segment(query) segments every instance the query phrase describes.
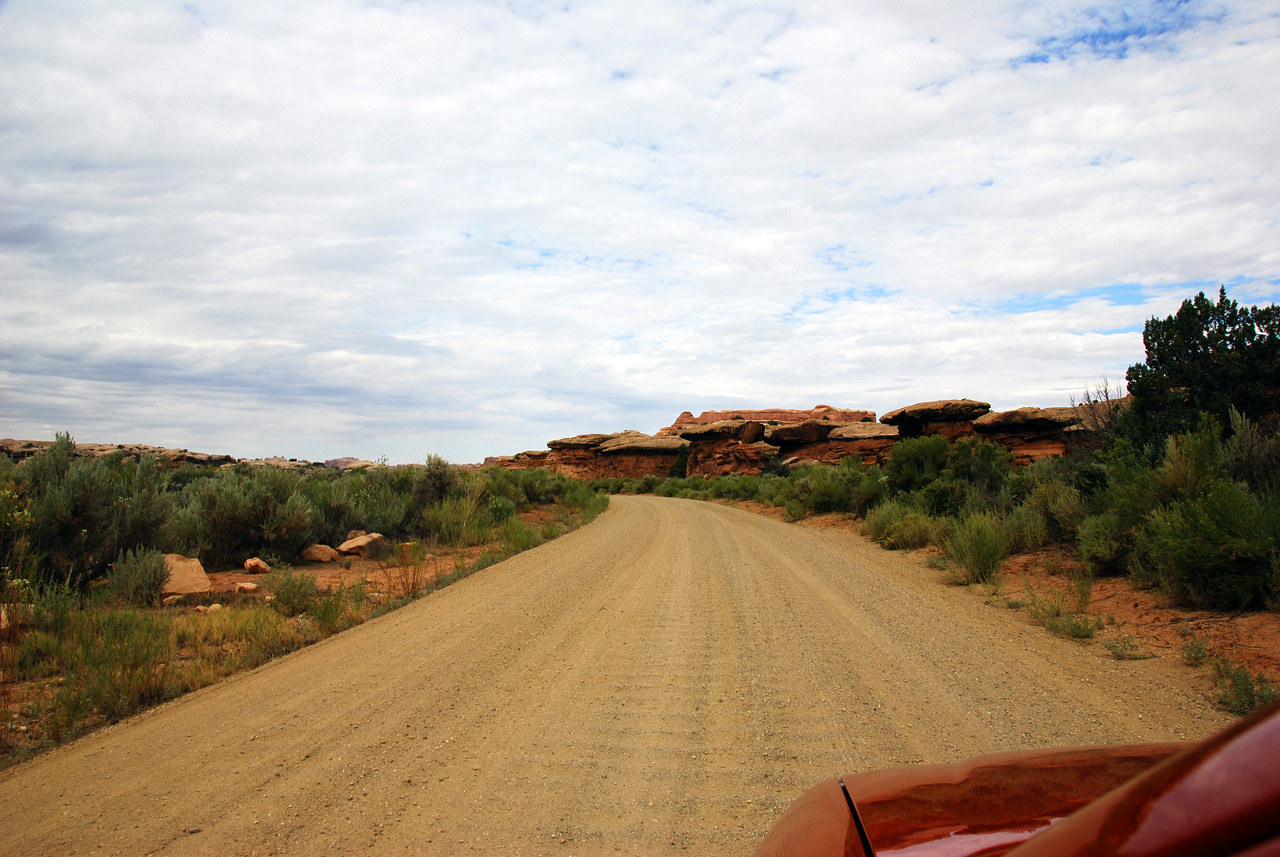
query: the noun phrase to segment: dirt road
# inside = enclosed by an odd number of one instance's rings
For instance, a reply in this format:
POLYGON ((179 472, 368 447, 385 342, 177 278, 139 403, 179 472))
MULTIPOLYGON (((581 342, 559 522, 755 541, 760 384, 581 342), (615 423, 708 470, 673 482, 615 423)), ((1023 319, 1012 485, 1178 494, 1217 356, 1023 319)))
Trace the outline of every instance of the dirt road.
POLYGON ((548 854, 749 854, 790 800, 814 782, 835 773, 1026 747, 1202 737, 1229 722, 1186 686, 1188 668, 1169 659, 1117 663, 1102 650, 1051 638, 1016 612, 987 606, 967 591, 942 586, 919 557, 884 552, 845 531, 812 531, 718 505, 648 497, 618 497, 594 524, 492 568, 374 622, 60 749, 0 776, 0 853, 9 854, 548 854))

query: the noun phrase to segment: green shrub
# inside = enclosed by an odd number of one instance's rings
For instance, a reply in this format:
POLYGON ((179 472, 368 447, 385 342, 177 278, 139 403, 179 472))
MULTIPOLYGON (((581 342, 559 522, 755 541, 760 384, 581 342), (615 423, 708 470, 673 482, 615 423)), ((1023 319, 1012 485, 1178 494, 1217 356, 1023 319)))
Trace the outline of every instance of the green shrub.
POLYGON ((893 550, 922 548, 939 540, 939 525, 936 520, 927 515, 916 512, 910 512, 888 525, 879 541, 884 547, 893 550))
POLYGON ((882 542, 889 527, 907 515, 913 513, 913 509, 901 501, 897 500, 888 500, 872 508, 866 515, 863 526, 864 532, 878 542, 882 542))
POLYGON ((1143 652, 1131 635, 1126 633, 1103 641, 1104 645, 1113 655, 1118 660, 1141 660, 1155 657, 1151 652, 1143 652))
POLYGON ((497 524, 504 522, 511 518, 515 515, 516 507, 514 502, 506 497, 496 496, 490 498, 486 505, 486 513, 491 521, 497 524))
POLYGON ((319 599, 319 590, 314 576, 303 572, 298 572, 287 564, 278 568, 265 578, 264 585, 273 596, 272 607, 281 614, 287 617, 309 614, 313 612, 319 599))
POLYGON ((1272 682, 1260 674, 1254 677, 1244 667, 1222 658, 1216 658, 1213 663, 1219 690, 1218 702, 1225 710, 1242 717, 1259 708, 1265 707, 1280 699, 1280 693, 1272 682))
POLYGON ((1028 613, 1032 619, 1056 635, 1074 639, 1090 639, 1095 636, 1101 625, 1100 621, 1086 612, 1091 584, 1085 579, 1077 578, 1070 592, 1056 589, 1042 590, 1031 584, 1029 580, 1024 580, 1024 587, 1027 597, 1028 613), (1069 595, 1075 599, 1074 612, 1068 604, 1069 595))
POLYGON ((1002 523, 1009 551, 1014 552, 1035 551, 1047 545, 1050 540, 1048 524, 1042 512, 1036 507, 1024 504, 1015 507, 1002 523))
POLYGON ((1086 569, 1095 576, 1117 575, 1124 572, 1129 554, 1129 545, 1117 515, 1107 512, 1100 515, 1085 518, 1080 524, 1077 531, 1077 546, 1082 561, 1086 569))
POLYGON ((1206 641, 1192 634, 1182 645, 1181 650, 1184 661, 1187 665, 1195 667, 1201 666, 1206 660, 1208 656, 1208 646, 1206 641))
POLYGON ((967 483, 986 495, 994 495, 1002 489, 1013 469, 1014 455, 1001 446, 976 438, 963 438, 956 441, 948 456, 945 471, 951 479, 967 483))
POLYGON ((1274 546, 1280 542, 1280 498, 1264 504, 1237 483, 1213 479, 1204 494, 1197 498, 1178 501, 1149 514, 1135 541, 1134 570, 1139 579, 1158 584, 1179 604, 1228 610, 1264 607, 1275 600, 1274 546))
POLYGON ((983 512, 969 515, 952 527, 945 541, 947 553, 963 571, 959 579, 965 584, 989 582, 993 579, 1007 550, 1007 541, 1001 521, 995 514, 983 512))
POLYGON ((340 629, 342 622, 346 589, 340 585, 337 589, 322 593, 317 591, 313 600, 310 610, 311 617, 322 634, 329 635, 334 633, 340 629))
POLYGON ((893 447, 886 464, 885 471, 891 485, 899 491, 907 492, 923 487, 940 476, 947 464, 951 451, 951 445, 946 438, 934 435, 899 440, 893 447))
POLYGON ((160 551, 140 549, 121 553, 113 565, 110 573, 109 584, 112 594, 121 601, 136 606, 145 607, 159 604, 164 587, 170 575, 163 555, 160 551))
POLYGON ((1026 504, 1040 512, 1049 526, 1050 536, 1056 541, 1073 539, 1085 513, 1083 502, 1079 490, 1060 481, 1054 480, 1037 484, 1027 497, 1026 504))
POLYGON ((982 504, 982 495, 980 489, 971 483, 952 478, 942 477, 930 483, 920 490, 919 494, 922 504, 933 515, 953 517, 960 517, 968 511, 980 508, 982 504))

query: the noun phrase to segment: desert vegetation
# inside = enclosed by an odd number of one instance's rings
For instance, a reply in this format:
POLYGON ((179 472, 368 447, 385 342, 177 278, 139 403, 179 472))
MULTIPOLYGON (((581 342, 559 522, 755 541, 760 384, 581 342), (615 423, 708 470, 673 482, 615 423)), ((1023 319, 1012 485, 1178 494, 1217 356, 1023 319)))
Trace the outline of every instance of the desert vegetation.
MULTIPOLYGON (((882 468, 850 457, 837 466, 787 467, 776 461, 760 475, 597 480, 592 487, 613 492, 753 502, 783 509, 791 521, 829 512, 860 519, 865 532, 889 550, 935 547, 952 582, 1000 587, 996 571, 1010 554, 1045 551, 1074 560, 1078 568, 1062 588, 1044 592, 1029 584, 1020 606, 1051 631, 1075 639, 1091 639, 1102 624, 1086 611, 1094 578, 1125 575, 1139 587, 1157 589, 1175 606, 1223 611, 1280 609, 1280 308, 1241 308, 1222 291, 1216 304, 1201 293, 1168 319, 1150 319, 1144 336, 1148 360, 1128 370, 1132 406, 1120 408, 1106 382, 1084 396, 1100 446, 1016 469, 1007 450, 976 438, 915 437, 897 442, 882 468)), ((1276 689, 1266 680, 1220 658, 1213 660, 1225 706, 1238 712, 1276 699, 1276 689)), ((1109 641, 1118 659, 1139 656, 1131 641, 1109 641)))
POLYGON ((304 473, 273 468, 169 469, 151 457, 132 462, 77 458, 71 438, 63 434, 49 449, 19 464, 0 455, 0 590, 4 629, 0 638, 0 747, 10 760, 312 643, 520 551, 531 548, 595 517, 608 500, 580 483, 539 471, 463 471, 434 456, 421 465, 342 472, 330 469, 304 473), (389 545, 378 559, 387 586, 371 592, 362 579, 330 589, 318 586, 314 575, 296 567, 301 549, 312 543, 336 544, 359 528, 384 534, 389 545), (225 593, 188 596, 177 606, 160 606, 167 575, 165 552, 199 557, 208 571, 236 568, 248 557, 268 557, 273 572, 264 580, 269 599, 225 593))

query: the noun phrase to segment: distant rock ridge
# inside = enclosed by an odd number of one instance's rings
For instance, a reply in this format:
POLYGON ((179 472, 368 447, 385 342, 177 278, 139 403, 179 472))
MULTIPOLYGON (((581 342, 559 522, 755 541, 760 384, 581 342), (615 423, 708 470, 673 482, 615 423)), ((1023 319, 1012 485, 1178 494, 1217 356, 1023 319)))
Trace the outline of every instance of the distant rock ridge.
MULTIPOLYGON (((1060 408, 1025 407, 993 413, 989 403, 970 399, 952 399, 917 403, 887 412, 877 424, 873 411, 819 405, 809 410, 770 409, 703 412, 698 418, 687 411, 652 437, 636 431, 580 435, 547 442, 548 449, 486 459, 486 463, 510 469, 544 468, 574 478, 638 478, 669 475, 683 449, 687 448, 686 473, 691 476, 761 473, 770 460, 780 459, 787 465, 834 464, 856 455, 866 464, 884 464, 899 439, 937 434, 950 440, 976 436, 1009 449, 1020 467, 1042 458, 1064 455, 1072 445, 1096 445, 1098 418, 1089 405, 1060 408)), ((1125 399, 1108 407, 1127 407, 1125 399)))
MULTIPOLYGON (((284 469, 307 471, 327 468, 348 469, 384 467, 384 464, 348 457, 321 462, 314 462, 280 456, 256 459, 237 459, 231 455, 193 452, 183 448, 169 448, 138 444, 76 443, 76 456, 83 458, 104 458, 125 461, 137 461, 146 456, 152 456, 163 465, 175 468, 188 464, 198 467, 231 467, 238 464, 253 467, 269 466, 284 469)), ((6 438, 0 440, 0 454, 8 455, 15 462, 27 459, 53 446, 56 441, 40 440, 18 440, 6 438)))

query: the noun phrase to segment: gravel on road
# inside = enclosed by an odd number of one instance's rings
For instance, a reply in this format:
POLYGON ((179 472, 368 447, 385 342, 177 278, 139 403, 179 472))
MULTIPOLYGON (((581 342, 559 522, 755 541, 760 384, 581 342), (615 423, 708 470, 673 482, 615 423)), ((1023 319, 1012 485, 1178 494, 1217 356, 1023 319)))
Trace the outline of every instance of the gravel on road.
POLYGON ((1167 658, 1116 662, 1105 651, 1052 637, 1016 612, 987 605, 963 589, 944 586, 919 555, 888 553, 845 529, 811 530, 713 503, 620 495, 596 522, 348 632, 74 742, 0 775, 0 854, 466 854, 535 855, 662 854, 749 855, 788 804, 814 782, 841 773, 1035 747, 1202 738, 1231 722, 1194 690, 1186 667, 1167 658))

